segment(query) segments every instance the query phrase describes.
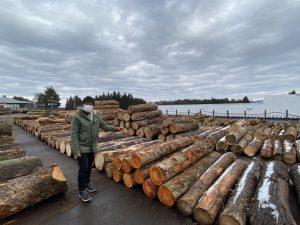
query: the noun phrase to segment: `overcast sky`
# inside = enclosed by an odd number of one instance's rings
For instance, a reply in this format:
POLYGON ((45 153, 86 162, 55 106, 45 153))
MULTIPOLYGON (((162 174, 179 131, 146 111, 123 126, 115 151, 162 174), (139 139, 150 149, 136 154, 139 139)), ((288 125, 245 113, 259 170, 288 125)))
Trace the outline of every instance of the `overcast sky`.
POLYGON ((241 98, 246 95, 251 98, 261 98, 265 95, 286 93, 294 89, 300 91, 300 0, 190 0, 186 1, 168 0, 63 0, 56 1, 35 0, 1 0, 0 15, 0 95, 32 97, 35 93, 42 92, 46 86, 53 86, 63 99, 71 95, 87 96, 110 91, 130 92, 135 96, 150 100, 171 100, 181 98, 207 98, 216 97, 241 98))

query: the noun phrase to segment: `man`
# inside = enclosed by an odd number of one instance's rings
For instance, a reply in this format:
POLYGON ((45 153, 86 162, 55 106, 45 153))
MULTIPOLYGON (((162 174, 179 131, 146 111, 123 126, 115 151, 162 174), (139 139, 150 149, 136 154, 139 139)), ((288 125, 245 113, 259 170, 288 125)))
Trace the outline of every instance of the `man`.
POLYGON ((100 128, 106 131, 120 131, 120 129, 116 127, 108 125, 102 120, 99 114, 93 112, 94 100, 92 97, 88 96, 84 98, 81 106, 72 119, 71 126, 71 142, 72 152, 74 156, 78 161, 79 168, 78 177, 78 182, 79 196, 82 201, 87 202, 91 201, 92 198, 88 192, 95 192, 96 188, 91 185, 90 182, 91 169, 94 159, 94 152, 97 147, 98 139, 98 132, 100 128))

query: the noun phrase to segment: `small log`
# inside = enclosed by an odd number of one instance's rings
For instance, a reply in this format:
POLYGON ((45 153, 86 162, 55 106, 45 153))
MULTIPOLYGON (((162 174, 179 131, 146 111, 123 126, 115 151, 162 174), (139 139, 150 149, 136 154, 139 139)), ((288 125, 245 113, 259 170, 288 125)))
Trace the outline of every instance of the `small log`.
POLYGON ((188 132, 177 134, 176 133, 175 139, 177 139, 183 137, 191 137, 202 134, 203 132, 204 134, 204 130, 200 129, 198 130, 196 130, 188 132))
POLYGON ((156 117, 151 119, 147 119, 135 121, 132 121, 132 122, 131 126, 136 130, 137 130, 142 127, 144 127, 155 124, 159 124, 162 123, 162 122, 164 118, 163 116, 159 116, 161 117, 156 117))
POLYGON ((258 184, 262 168, 262 163, 257 160, 250 162, 247 168, 244 172, 231 196, 227 202, 225 209, 222 211, 219 224, 222 225, 246 225, 247 221, 247 211, 250 206, 251 200, 254 196, 257 185, 258 184))
POLYGON ((213 152, 201 159, 189 168, 184 171, 171 179, 165 183, 159 186, 158 193, 158 197, 161 203, 170 208, 174 205, 177 200, 184 194, 201 175, 216 161, 217 161, 221 154, 217 152, 213 152))
POLYGON ((153 138, 157 137, 160 132, 160 124, 153 124, 155 125, 150 125, 146 127, 145 126, 144 132, 146 137, 149 138, 153 139, 153 138))
POLYGON ((112 162, 108 162, 110 163, 106 163, 104 166, 104 169, 105 173, 107 176, 107 177, 111 178, 113 175, 114 168, 114 164, 112 162))
POLYGON ((142 127, 137 130, 136 131, 136 135, 140 137, 141 138, 145 137, 145 134, 144 129, 146 128, 142 127))
POLYGON ((252 225, 283 225, 281 224, 290 225, 297 225, 290 211, 289 204, 289 193, 288 180, 289 178, 288 173, 288 169, 286 165, 280 161, 271 161, 267 162, 264 168, 251 205, 250 210, 250 221, 252 225))
POLYGON ((160 132, 165 135, 169 134, 170 130, 170 128, 165 126, 160 126, 160 132))
POLYGON ((59 147, 60 152, 63 154, 67 153, 66 152, 66 146, 69 142, 70 144, 71 138, 72 137, 69 138, 61 139, 59 147))
POLYGON ((174 134, 181 133, 189 131, 198 129, 198 124, 194 123, 177 123, 170 126, 170 132, 174 134))
POLYGON ((17 148, 12 149, 8 150, 0 151, 0 161, 5 160, 15 159, 23 157, 27 154, 26 153, 23 149, 17 147, 17 148))
POLYGON ((150 199, 154 199, 157 195, 157 191, 158 187, 152 182, 150 178, 149 178, 143 182, 143 190, 146 196, 150 199))
POLYGON ((154 111, 138 112, 131 114, 131 120, 136 121, 134 120, 139 120, 150 119, 161 116, 162 115, 162 111, 160 110, 154 110, 154 111))
POLYGON ((114 125, 114 126, 118 127, 120 122, 119 118, 115 118, 113 123, 114 125))
POLYGON ((264 141, 264 142, 260 152, 261 156, 265 158, 271 158, 272 154, 273 147, 273 143, 271 139, 267 139, 265 140, 264 141))
POLYGON ((15 214, 24 209, 47 199, 55 195, 66 192, 68 190, 67 183, 62 171, 58 166, 55 166, 51 168, 41 168, 36 172, 29 175, 16 178, 0 184, 0 195, 2 196, 0 200, 0 218, 2 218, 15 214))
POLYGON ((230 189, 234 186, 237 181, 247 165, 244 161, 238 159, 229 167, 226 170, 216 182, 207 190, 199 201, 195 208, 193 212, 194 219, 200 224, 213 224, 215 220, 217 215, 230 192, 230 189))
POLYGON ((261 148, 263 144, 263 140, 256 137, 245 147, 244 152, 246 155, 252 157, 256 155, 256 154, 261 148))
POLYGON ((117 112, 117 116, 120 121, 124 120, 123 119, 123 116, 125 112, 128 112, 125 110, 119 109, 117 112))
POLYGON ((299 205, 300 203, 300 165, 299 163, 294 165, 293 166, 290 171, 289 173, 295 189, 297 194, 298 200, 299 205))
POLYGON ((193 210, 201 197, 204 193, 213 183, 223 172, 236 158, 235 154, 229 152, 227 153, 226 153, 217 160, 212 166, 207 169, 204 173, 193 185, 188 191, 187 193, 180 198, 177 202, 177 206, 180 212, 185 216, 189 216, 192 214, 193 210))
POLYGON ((224 153, 228 151, 229 147, 229 146, 225 139, 225 136, 219 140, 216 145, 216 150, 221 153, 224 153))
POLYGON ((249 129, 248 128, 248 132, 238 141, 238 143, 231 146, 230 150, 237 155, 241 155, 244 151, 245 147, 252 141, 253 137, 253 130, 249 129))
POLYGON ((120 129, 125 128, 125 121, 123 120, 121 120, 119 124, 119 127, 122 128, 120 129))
POLYGON ((3 135, 8 136, 12 136, 12 123, 4 121, 5 122, 1 122, 0 120, 0 136, 3 135))
POLYGON ((125 124, 125 128, 131 128, 131 121, 126 121, 125 124))
POLYGON ((194 121, 192 117, 190 116, 184 116, 180 117, 166 118, 165 118, 163 122, 162 122, 165 127, 168 127, 174 124, 179 123, 193 123, 194 121))
POLYGON ((297 128, 293 126, 289 126, 291 127, 288 127, 284 135, 284 139, 289 140, 291 142, 295 142, 297 135, 297 128))
POLYGON ((300 161, 300 140, 297 140, 295 143, 295 147, 297 155, 298 161, 300 161))
POLYGON ((67 156, 70 157, 74 156, 73 155, 71 147, 71 142, 67 142, 69 143, 66 143, 66 147, 65 151, 67 156))
POLYGON ((284 140, 283 145, 283 161, 288 164, 292 164, 296 163, 297 158, 296 153, 296 151, 294 147, 293 148, 293 143, 289 140, 284 140))
POLYGON ((233 145, 237 143, 248 131, 248 128, 246 127, 241 127, 237 130, 231 131, 230 133, 226 135, 225 139, 228 144, 233 145))
POLYGON ((130 136, 134 136, 136 133, 136 131, 132 128, 128 128, 127 132, 130 136))
POLYGON ((114 181, 117 182, 121 182, 123 179, 124 172, 123 171, 114 169, 113 172, 112 176, 114 181))
POLYGON ((124 183, 127 188, 131 188, 137 185, 137 184, 134 179, 133 173, 125 173, 123 176, 123 181, 124 183))
POLYGON ((151 111, 156 110, 158 109, 158 105, 155 103, 149 103, 145 104, 131 105, 130 105, 127 110, 129 114, 134 114, 132 113, 140 112, 151 111))
POLYGON ((273 148, 272 159, 278 160, 282 161, 283 159, 283 150, 281 141, 279 139, 275 139, 277 140, 274 140, 273 144, 273 148))

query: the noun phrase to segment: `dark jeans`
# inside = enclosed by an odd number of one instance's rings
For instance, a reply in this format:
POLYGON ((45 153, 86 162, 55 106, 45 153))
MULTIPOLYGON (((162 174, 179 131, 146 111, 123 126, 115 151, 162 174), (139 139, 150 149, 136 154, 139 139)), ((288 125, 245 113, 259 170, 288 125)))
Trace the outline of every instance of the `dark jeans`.
POLYGON ((78 178, 78 187, 79 191, 83 191, 87 188, 87 184, 90 183, 90 178, 92 165, 94 160, 94 153, 81 153, 81 157, 79 157, 77 158, 79 167, 78 178))

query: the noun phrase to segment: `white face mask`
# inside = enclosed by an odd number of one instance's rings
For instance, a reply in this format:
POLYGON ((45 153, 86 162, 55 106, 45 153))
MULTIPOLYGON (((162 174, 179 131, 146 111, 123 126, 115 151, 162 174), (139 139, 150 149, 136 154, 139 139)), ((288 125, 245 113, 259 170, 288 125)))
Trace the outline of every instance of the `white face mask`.
POLYGON ((83 105, 83 111, 87 112, 88 113, 92 112, 93 108, 93 106, 89 105, 83 105))

